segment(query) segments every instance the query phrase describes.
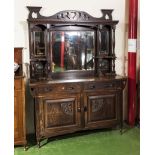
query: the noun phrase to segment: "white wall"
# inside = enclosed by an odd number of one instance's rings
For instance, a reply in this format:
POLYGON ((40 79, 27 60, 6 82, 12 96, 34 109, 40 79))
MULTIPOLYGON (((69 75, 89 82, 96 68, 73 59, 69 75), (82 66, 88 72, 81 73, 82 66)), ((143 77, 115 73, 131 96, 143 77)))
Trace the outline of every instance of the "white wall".
MULTIPOLYGON (((95 17, 100 17, 101 15, 100 9, 114 9, 113 15, 113 19, 115 20, 119 20, 119 22, 116 28, 116 39, 115 50, 117 58, 116 63, 116 73, 122 75, 127 71, 125 71, 124 58, 125 49, 125 37, 126 35, 125 30, 126 23, 125 25, 126 9, 125 11, 126 5, 126 0, 73 0, 23 0, 15 0, 15 18, 14 25, 15 23, 14 38, 14 46, 17 47, 24 47, 23 58, 24 63, 29 63, 29 55, 28 34, 28 27, 27 23, 28 11, 26 7, 27 6, 42 6, 42 8, 40 12, 41 14, 46 16, 50 16, 60 11, 65 10, 79 10, 88 12, 91 15, 95 17)), ((28 123, 29 129, 28 127, 28 132, 32 132, 34 130, 31 126, 33 120, 29 117, 34 114, 32 114, 33 105, 31 104, 32 100, 30 96, 28 91, 27 99, 29 103, 27 103, 29 107, 27 109, 29 114, 28 123)))

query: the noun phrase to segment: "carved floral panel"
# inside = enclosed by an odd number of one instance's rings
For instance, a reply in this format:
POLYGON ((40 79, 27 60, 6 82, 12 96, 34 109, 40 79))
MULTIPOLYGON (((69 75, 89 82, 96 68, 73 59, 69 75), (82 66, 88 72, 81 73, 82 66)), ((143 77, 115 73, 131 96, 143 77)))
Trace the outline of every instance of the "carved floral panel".
POLYGON ((50 127, 59 126, 75 124, 75 100, 73 101, 67 101, 55 100, 57 101, 51 100, 47 100, 45 104, 45 121, 46 127, 50 127))
POLYGON ((89 99, 89 111, 88 115, 89 121, 97 121, 101 120, 112 119, 116 118, 116 107, 115 96, 113 95, 109 96, 111 95, 103 95, 101 96, 91 96, 89 99))

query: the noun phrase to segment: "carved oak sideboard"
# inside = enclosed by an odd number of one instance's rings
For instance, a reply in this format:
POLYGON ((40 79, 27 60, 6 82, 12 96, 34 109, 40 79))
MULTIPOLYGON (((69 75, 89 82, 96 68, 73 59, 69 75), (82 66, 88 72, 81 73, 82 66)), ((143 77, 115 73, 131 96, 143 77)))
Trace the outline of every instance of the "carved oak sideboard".
POLYGON ((64 134, 71 133, 82 130, 105 128, 111 128, 120 125, 121 130, 123 123, 123 92, 126 82, 126 77, 116 75, 115 68, 115 61, 116 57, 115 52, 115 29, 118 22, 112 19, 112 10, 101 10, 103 16, 100 18, 91 17, 87 12, 71 10, 62 11, 52 16, 46 17, 41 15, 40 12, 41 7, 27 7, 29 11, 28 19, 29 33, 30 59, 30 84, 31 93, 35 100, 35 113, 36 135, 38 145, 40 148, 40 141, 41 139, 64 134))
POLYGON ((82 130, 94 129, 101 128, 110 128, 119 125, 122 130, 123 120, 122 109, 123 103, 122 99, 123 95, 123 88, 125 87, 126 79, 121 77, 114 77, 116 78, 103 79, 105 78, 97 79, 99 78, 72 80, 56 80, 48 82, 38 82, 30 84, 31 89, 33 96, 35 99, 35 107, 36 113, 35 111, 36 123, 36 134, 38 145, 39 147, 41 138, 47 138, 53 136, 60 135, 77 131, 82 130))

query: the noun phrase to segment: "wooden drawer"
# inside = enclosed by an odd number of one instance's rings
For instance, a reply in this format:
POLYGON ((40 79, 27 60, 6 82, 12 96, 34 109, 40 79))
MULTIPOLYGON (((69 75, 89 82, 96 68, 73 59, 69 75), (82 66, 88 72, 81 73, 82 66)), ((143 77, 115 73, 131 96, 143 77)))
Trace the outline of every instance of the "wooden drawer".
POLYGON ((66 84, 62 83, 64 84, 60 84, 56 85, 58 84, 47 85, 36 87, 33 89, 34 93, 40 94, 49 93, 58 93, 62 92, 60 93, 67 92, 80 92, 81 90, 81 85, 76 83, 77 84, 64 83, 66 84))
POLYGON ((73 91, 76 92, 74 91, 79 92, 81 89, 81 85, 76 83, 76 84, 71 83, 73 84, 71 84, 67 83, 69 84, 64 84, 58 85, 55 87, 55 91, 61 91, 59 92, 66 91, 73 91))
POLYGON ((18 90, 22 89, 22 79, 20 78, 16 78, 18 79, 14 79, 14 89, 17 90, 18 90))
POLYGON ((114 89, 115 87, 115 83, 113 82, 93 82, 89 83, 85 83, 84 86, 84 90, 88 90, 89 91, 93 90, 106 89, 114 89))

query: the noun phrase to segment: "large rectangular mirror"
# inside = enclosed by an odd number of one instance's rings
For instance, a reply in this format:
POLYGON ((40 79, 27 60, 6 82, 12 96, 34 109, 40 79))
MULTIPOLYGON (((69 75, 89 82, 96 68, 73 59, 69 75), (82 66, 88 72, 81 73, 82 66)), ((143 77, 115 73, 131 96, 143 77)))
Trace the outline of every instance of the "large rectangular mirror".
POLYGON ((50 36, 51 40, 51 44, 52 56, 52 72, 59 72, 73 70, 93 70, 94 68, 95 44, 94 41, 94 31, 51 31, 50 36))

